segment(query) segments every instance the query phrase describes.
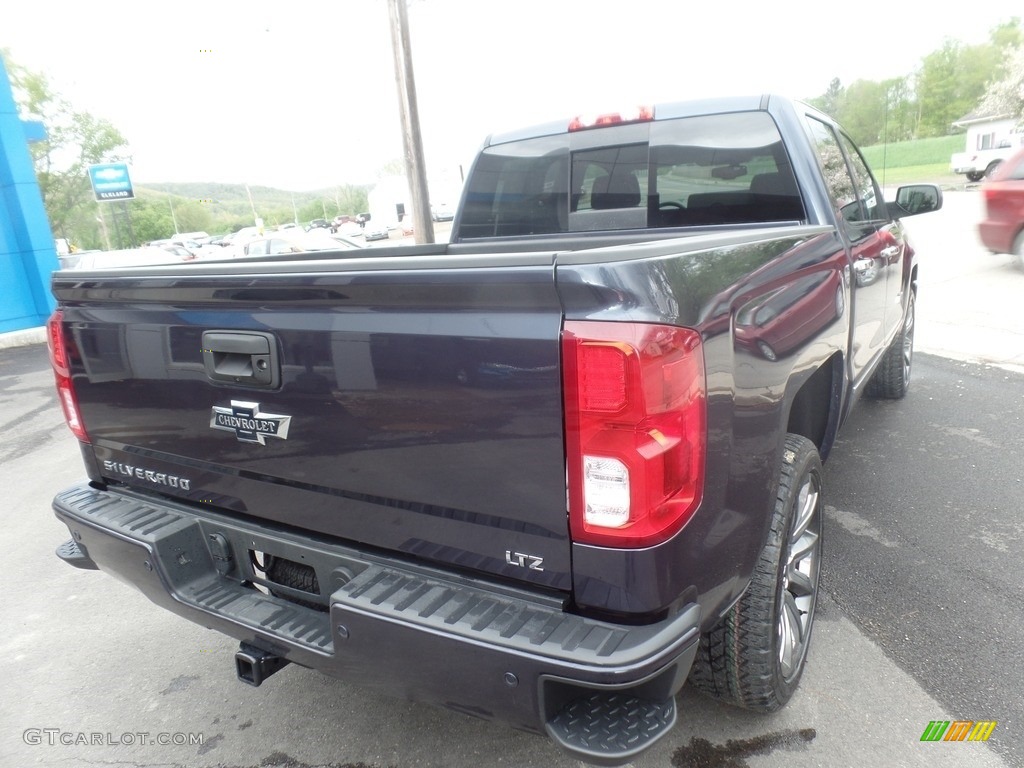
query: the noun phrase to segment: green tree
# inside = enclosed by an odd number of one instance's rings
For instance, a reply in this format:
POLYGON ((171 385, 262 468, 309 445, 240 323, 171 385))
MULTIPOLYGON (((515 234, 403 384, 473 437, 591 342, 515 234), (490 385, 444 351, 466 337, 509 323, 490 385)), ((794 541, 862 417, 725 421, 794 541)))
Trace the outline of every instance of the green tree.
POLYGON ((42 120, 47 130, 47 140, 30 145, 38 181, 53 233, 79 243, 94 240, 97 232, 96 209, 87 175, 89 164, 128 160, 126 138, 108 121, 76 109, 64 98, 55 92, 45 74, 30 71, 14 62, 7 52, 2 51, 11 80, 14 96, 22 113, 42 120))
POLYGON ((917 78, 917 90, 920 119, 918 135, 923 137, 944 135, 951 132, 953 122, 975 110, 985 95, 990 85, 1003 79, 1008 61, 1017 47, 1021 44, 1022 36, 1019 19, 1015 17, 1008 22, 998 26, 990 33, 990 42, 981 45, 967 46, 947 39, 942 48, 924 57, 917 78))
POLYGON ((378 169, 377 174, 378 178, 384 178, 392 176, 404 176, 407 170, 404 158, 398 157, 390 160, 378 169))
POLYGON ((885 84, 876 81, 858 80, 846 89, 835 117, 844 127, 857 144, 867 146, 882 142, 886 121, 887 95, 885 84))
POLYGON ((830 83, 828 88, 825 93, 820 96, 809 99, 808 103, 835 119, 839 114, 845 95, 845 88, 843 87, 839 78, 833 78, 830 83))
POLYGON ((306 203, 298 209, 298 224, 308 224, 309 221, 320 218, 332 219, 337 214, 334 210, 335 206, 324 199, 306 203))
POLYGON ((809 99, 810 103, 842 122, 858 141, 870 145, 873 135, 891 142, 917 138, 948 135, 952 130, 952 123, 975 109, 989 87, 1004 80, 1008 82, 1003 98, 1012 97, 1015 80, 1011 73, 1016 50, 1024 44, 1024 31, 1019 18, 1015 17, 991 30, 989 43, 971 46, 950 40, 923 58, 915 74, 878 83, 860 81, 845 89, 837 78, 833 78, 825 94, 809 99), (877 130, 873 127, 876 120, 882 121, 877 130))
POLYGON ((336 205, 339 213, 356 215, 368 211, 368 190, 366 186, 346 185, 338 187, 335 197, 336 205))
POLYGON ((979 107, 979 111, 991 115, 1000 115, 1005 114, 1016 118, 1019 130, 1024 130, 1024 44, 1015 49, 1005 68, 1004 76, 989 87, 979 107))
POLYGON ((209 231, 213 224, 213 217, 207 205, 196 200, 176 199, 174 203, 174 212, 179 232, 186 232, 209 231))
POLYGON ((909 79, 905 77, 889 79, 882 83, 885 93, 886 101, 884 135, 885 140, 890 143, 909 140, 917 136, 917 109, 916 100, 909 79))
POLYGON ((169 238, 174 234, 174 219, 172 214, 170 198, 162 196, 154 196, 138 197, 130 203, 133 230, 138 243, 145 243, 155 240, 169 238))
POLYGON ((1024 31, 1021 27, 1021 19, 1018 17, 1012 17, 1009 21, 999 25, 993 29, 990 35, 991 43, 1004 52, 1019 48, 1024 42, 1024 31))
POLYGON ((923 60, 917 78, 918 103, 920 116, 919 131, 922 136, 935 136, 944 135, 950 132, 952 122, 967 113, 974 104, 969 101, 965 103, 963 99, 958 93, 958 66, 961 58, 962 46, 955 41, 947 40, 942 48, 927 55, 923 60))

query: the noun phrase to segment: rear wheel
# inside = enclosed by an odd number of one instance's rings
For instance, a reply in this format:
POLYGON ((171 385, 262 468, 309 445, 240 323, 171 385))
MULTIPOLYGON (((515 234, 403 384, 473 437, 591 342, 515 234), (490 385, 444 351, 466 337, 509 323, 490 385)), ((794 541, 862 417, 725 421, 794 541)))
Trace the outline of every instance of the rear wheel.
POLYGON ((995 171, 1000 165, 1002 161, 1000 160, 997 160, 990 162, 985 171, 984 174, 986 178, 990 178, 995 171))
POLYGON ((976 182, 980 181, 984 177, 984 173, 975 171, 973 172, 967 172, 966 175, 967 179, 971 182, 976 182))
POLYGON ((785 706, 795 690, 803 671, 812 630, 819 584, 822 521, 821 464, 815 445, 804 437, 791 434, 786 438, 778 491, 770 531, 746 592, 710 632, 702 637, 689 682, 713 697, 745 708, 769 712, 785 706))
POLYGON ((873 397, 893 399, 899 399, 904 397, 909 386, 912 365, 915 323, 915 295, 912 290, 909 295, 908 305, 903 326, 900 332, 886 351, 880 364, 867 387, 866 394, 873 397))

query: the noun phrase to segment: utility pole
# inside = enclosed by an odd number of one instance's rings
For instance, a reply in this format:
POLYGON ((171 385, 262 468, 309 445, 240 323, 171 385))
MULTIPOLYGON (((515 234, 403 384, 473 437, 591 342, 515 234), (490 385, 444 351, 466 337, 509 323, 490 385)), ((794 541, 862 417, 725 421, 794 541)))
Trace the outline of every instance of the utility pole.
POLYGON ((253 217, 254 221, 254 224, 259 225, 259 218, 256 212, 254 204, 253 199, 249 185, 246 182, 245 186, 253 217))
POLYGON ((406 170, 411 196, 415 242, 420 244, 435 242, 425 169, 425 163, 420 131, 407 16, 406 0, 388 0, 396 82, 398 90, 406 170))
POLYGON ((253 217, 254 223, 261 235, 264 233, 263 222, 262 218, 258 216, 254 204, 253 199, 249 185, 245 182, 245 186, 253 217))
POLYGON ((168 199, 175 235, 180 233, 179 227, 173 205, 172 195, 168 193, 168 199))
POLYGON ((108 251, 112 250, 110 237, 106 222, 103 213, 103 204, 97 201, 98 210, 98 214, 96 218, 100 225, 105 248, 108 251))

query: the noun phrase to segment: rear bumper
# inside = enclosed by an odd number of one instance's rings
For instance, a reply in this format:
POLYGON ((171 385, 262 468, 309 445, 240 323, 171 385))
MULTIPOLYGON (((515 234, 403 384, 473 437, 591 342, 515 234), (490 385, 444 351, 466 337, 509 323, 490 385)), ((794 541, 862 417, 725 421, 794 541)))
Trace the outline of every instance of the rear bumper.
POLYGON ((163 608, 295 663, 409 699, 425 701, 550 736, 578 757, 608 764, 625 763, 670 729, 676 718, 674 696, 685 680, 697 649, 701 613, 695 604, 657 625, 631 626, 598 621, 565 612, 559 599, 395 561, 278 529, 121 490, 98 490, 84 484, 64 490, 53 501, 55 513, 69 527, 75 544, 57 553, 77 568, 97 567, 135 587, 163 608), (251 584, 262 577, 258 567, 263 552, 312 567, 322 591, 319 596, 275 586, 274 591, 321 604, 322 611, 256 590, 251 584), (606 733, 592 742, 590 728, 575 728, 582 708, 601 720, 606 733))
POLYGON ((978 224, 978 233, 983 245, 993 253, 1012 253, 1014 241, 1020 226, 1017 222, 1006 221, 986 218, 978 224))

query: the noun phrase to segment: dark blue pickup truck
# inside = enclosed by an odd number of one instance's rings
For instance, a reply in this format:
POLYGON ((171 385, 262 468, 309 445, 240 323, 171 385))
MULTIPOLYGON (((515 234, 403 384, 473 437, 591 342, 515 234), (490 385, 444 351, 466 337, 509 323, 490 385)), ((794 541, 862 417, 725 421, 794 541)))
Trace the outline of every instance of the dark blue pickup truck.
POLYGON ((254 686, 290 663, 542 734, 585 761, 613 765, 628 761, 670 730, 677 717, 675 695, 687 680, 718 698, 761 712, 784 706, 799 682, 810 638, 819 583, 823 497, 821 464, 860 393, 902 398, 910 377, 918 265, 899 218, 940 209, 942 196, 934 185, 903 186, 888 203, 857 149, 829 118, 799 102, 767 96, 662 105, 562 122, 489 138, 468 177, 449 243, 56 274, 49 336, 60 401, 80 445, 88 480, 57 494, 53 508, 72 534, 57 554, 72 566, 107 571, 178 615, 238 638, 237 676, 254 686))

